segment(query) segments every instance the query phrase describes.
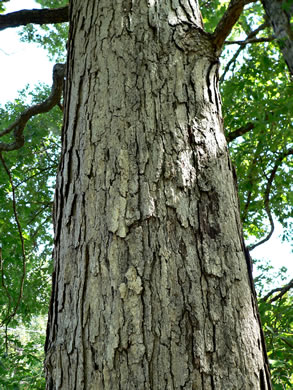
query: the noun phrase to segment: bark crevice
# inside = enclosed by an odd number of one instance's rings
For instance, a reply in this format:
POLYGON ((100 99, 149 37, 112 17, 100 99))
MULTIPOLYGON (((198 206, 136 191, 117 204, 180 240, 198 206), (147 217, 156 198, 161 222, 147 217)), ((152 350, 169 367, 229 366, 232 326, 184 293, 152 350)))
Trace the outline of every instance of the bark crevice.
POLYGON ((209 35, 202 31, 197 1, 191 9, 186 1, 180 1, 175 12, 170 3, 140 1, 135 8, 130 3, 101 0, 91 9, 89 0, 77 0, 72 5, 71 39, 69 47, 68 80, 65 110, 63 153, 57 184, 55 222, 56 235, 55 258, 56 279, 48 329, 46 366, 48 381, 56 384, 61 370, 64 379, 57 389, 74 388, 67 367, 79 390, 114 389, 201 389, 258 388, 260 371, 263 367, 263 355, 257 346, 259 327, 251 306, 251 290, 241 238, 237 199, 222 124, 214 46, 209 35), (89 8, 92 13, 90 27, 87 21, 89 8))

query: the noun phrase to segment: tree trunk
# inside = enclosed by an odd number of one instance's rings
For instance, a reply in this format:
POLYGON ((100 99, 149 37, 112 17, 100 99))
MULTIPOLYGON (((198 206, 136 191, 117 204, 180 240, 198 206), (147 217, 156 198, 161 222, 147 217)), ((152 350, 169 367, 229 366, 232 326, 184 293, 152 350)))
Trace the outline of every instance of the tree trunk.
POLYGON ((63 146, 55 200, 55 267, 46 346, 47 389, 82 390, 187 389, 217 389, 270 389, 264 346, 244 252, 236 191, 222 126, 221 107, 217 83, 218 62, 209 35, 203 31, 197 1, 192 1, 122 0, 74 0, 69 14, 71 22, 68 59, 63 146))
POLYGON ((288 67, 291 76, 293 76, 293 32, 290 24, 291 18, 293 14, 293 6, 292 1, 286 0, 262 0, 262 3, 268 18, 273 28, 275 34, 279 43, 285 61, 288 67))

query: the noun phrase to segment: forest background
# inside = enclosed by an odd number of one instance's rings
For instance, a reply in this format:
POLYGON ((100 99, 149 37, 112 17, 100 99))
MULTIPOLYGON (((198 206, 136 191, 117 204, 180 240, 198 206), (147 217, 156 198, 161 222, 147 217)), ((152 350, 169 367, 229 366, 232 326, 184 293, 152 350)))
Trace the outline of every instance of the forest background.
MULTIPOLYGON (((293 384, 293 329, 292 280, 293 266, 291 249, 293 217, 292 172, 293 137, 292 124, 293 101, 292 96, 292 82, 277 41, 263 10, 261 1, 248 4, 228 39, 222 57, 221 76, 221 87, 226 135, 232 159, 237 173, 242 220, 246 242, 254 262, 254 275, 275 389, 290 389, 293 384)), ((27 125, 25 146, 19 150, 1 154, 0 168, 0 239, 1 249, 0 322, 0 389, 44 389, 43 364, 43 347, 51 283, 52 261, 52 202, 61 141, 62 111, 57 106, 47 114, 34 117, 27 125)), ((37 27, 30 25, 16 29, 1 31, 0 59, 1 63, 0 82, 0 131, 8 126, 28 106, 42 101, 49 95, 53 63, 66 61, 66 46, 67 24, 37 27), (17 39, 22 41, 22 46, 14 46, 12 42, 17 39)), ((25 8, 49 7, 53 8, 65 5, 67 1, 55 0, 9 0, 0 2, 0 11, 6 13, 25 8)), ((207 28, 212 32, 229 1, 211 1, 201 1, 204 21, 207 28)), ((290 6, 290 0, 283 4, 290 6)))

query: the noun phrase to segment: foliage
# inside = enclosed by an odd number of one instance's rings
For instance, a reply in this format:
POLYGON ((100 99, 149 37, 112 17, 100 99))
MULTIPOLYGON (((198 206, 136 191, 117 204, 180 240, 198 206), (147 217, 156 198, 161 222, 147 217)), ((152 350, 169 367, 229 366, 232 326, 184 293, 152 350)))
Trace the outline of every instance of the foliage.
POLYGON ((292 291, 288 292, 277 300, 277 293, 270 295, 269 288, 273 292, 273 287, 277 280, 279 285, 283 284, 286 278, 287 269, 283 267, 276 273, 269 264, 262 264, 260 261, 256 262, 258 272, 258 276, 254 279, 259 296, 259 310, 262 322, 265 337, 273 384, 275 390, 291 389, 293 381, 293 299, 292 291))
MULTIPOLYGON (((0 164, 0 239, 2 246, 0 301, 1 310, 0 321, 12 328, 17 327, 25 327, 29 332, 36 317, 47 315, 50 292, 50 284, 52 269, 51 253, 52 249, 52 231, 51 224, 53 191, 60 147, 60 132, 62 116, 59 108, 55 108, 49 114, 36 117, 28 123, 25 133, 25 145, 20 150, 2 154, 12 179, 12 184, 2 164, 0 164), (23 256, 20 233, 17 229, 15 211, 21 226, 25 247, 25 257, 23 256), (21 285, 24 269, 24 261, 26 270, 23 289, 21 294, 21 285), (16 316, 12 316, 21 295, 22 295, 16 316), (14 187, 16 205, 14 211, 12 195, 14 187)), ((31 334, 30 338, 21 338, 16 334, 9 332, 7 341, 9 346, 6 352, 6 337, 2 330, 0 334, 0 389, 39 389, 44 388, 42 374, 43 349, 44 335, 40 336, 31 334)), ((28 94, 31 98, 30 104, 42 101, 49 92, 48 87, 40 86, 31 91, 24 90, 15 102, 6 104, 5 108, 0 108, 1 124, 4 127, 13 121, 24 109, 28 94)))
MULTIPOLYGON (((230 134, 250 123, 252 129, 229 143, 230 153, 237 172, 241 213, 245 237, 255 237, 256 242, 266 237, 272 229, 272 215, 282 224, 285 230, 283 239, 293 239, 292 219, 293 215, 292 174, 293 160, 292 156, 293 138, 292 128, 293 122, 292 114, 293 110, 293 87, 287 71, 286 65, 275 41, 238 45, 227 45, 222 55, 222 66, 221 89, 223 100, 223 111, 226 134, 230 134)), ((261 3, 257 2, 246 7, 238 22, 234 27, 228 41, 244 40, 248 36, 252 36, 252 32, 264 25, 255 38, 266 38, 271 36, 272 32, 266 23, 264 12, 261 3)), ((212 32, 229 1, 202 1, 203 19, 208 30, 212 32)))
POLYGON ((37 43, 48 51, 48 55, 51 61, 58 62, 65 62, 64 48, 66 44, 68 32, 68 26, 65 24, 56 24, 52 26, 47 25, 43 25, 39 27, 30 24, 24 27, 20 35, 22 41, 29 42, 33 42, 37 43))
MULTIPOLYGON (((249 122, 253 124, 254 128, 230 144, 230 152, 237 169, 242 219, 246 236, 253 236, 259 239, 265 236, 268 231, 267 223, 269 218, 268 212, 272 214, 282 223, 286 233, 284 238, 292 238, 292 229, 290 229, 290 221, 293 216, 293 202, 291 181, 293 162, 292 156, 293 136, 292 130, 293 120, 291 113, 293 112, 292 85, 288 76, 286 65, 275 42, 266 42, 248 45, 242 50, 241 56, 235 61, 234 69, 222 84, 222 92, 226 133, 229 133, 243 126, 249 122), (269 177, 274 174, 271 187, 269 177), (269 202, 269 207, 265 206, 266 198, 269 202)), ((261 18, 262 12, 258 3, 244 13, 239 22, 239 36, 256 28, 257 15, 259 15, 259 23, 264 22, 261 18)), ((270 35, 266 28, 265 35, 270 35)), ((228 49, 224 55, 229 56, 228 49)))
MULTIPOLYGON (((22 301, 18 313, 19 318, 27 322, 35 315, 45 313, 50 289, 48 283, 51 273, 51 257, 52 239, 51 228, 52 200, 60 143, 61 112, 59 108, 55 108, 49 115, 36 117, 28 123, 25 133, 25 146, 19 150, 7 153, 3 153, 3 157, 12 177, 12 184, 2 164, 0 166, 0 230, 2 245, 2 286, 4 291, 0 296, 0 303, 3 308, 0 319, 10 314, 18 299, 20 288, 19 276, 22 272, 24 259, 26 263, 26 277, 22 301), (20 234, 16 225, 16 215, 20 223, 25 244, 25 260, 22 252, 20 234), (14 187, 16 206, 14 210, 12 197, 14 187)), ((13 104, 7 104, 5 110, 1 108, 2 125, 8 124, 22 112, 25 106, 23 102, 28 91, 23 91, 18 100, 13 104)), ((47 87, 41 86, 30 92, 33 104, 42 101, 49 92, 47 87)))
MULTIPOLYGON (((54 25, 45 25, 37 26, 30 24, 23 28, 21 32, 20 31, 21 40, 27 42, 33 42, 37 43, 48 51, 49 58, 55 62, 66 62, 66 51, 65 51, 68 34, 68 23, 59 23, 54 25)), ((69 2, 66 0, 35 0, 44 8, 56 8, 64 6, 69 2)))
POLYGON ((50 60, 57 62, 65 62, 66 58, 64 52, 64 47, 66 47, 66 43, 68 34, 68 28, 67 24, 44 25, 38 27, 30 24, 24 27, 20 35, 22 41, 29 42, 34 42, 39 44, 43 48, 47 49, 50 60))
MULTIPOLYGON (((0 242, 2 246, 2 253, 0 306, 1 306, 0 322, 11 327, 6 336, 4 327, 0 328, 0 390, 17 389, 44 389, 43 363, 44 355, 43 348, 45 337, 43 318, 47 315, 51 284, 52 264, 52 204, 56 173, 60 150, 60 132, 62 121, 62 113, 57 106, 48 114, 36 117, 30 120, 25 130, 25 146, 19 150, 2 154, 10 173, 15 191, 17 216, 20 222, 25 245, 25 258, 26 272, 22 298, 15 317, 9 318, 16 307, 21 291, 21 281, 23 274, 23 256, 20 237, 16 224, 12 198, 12 185, 3 166, 0 162, 0 242), (24 336, 11 330, 15 328, 24 328, 24 336)), ((23 29, 22 40, 36 41, 46 47, 54 60, 64 61, 64 47, 67 35, 67 24, 35 29, 30 25, 23 29), (40 35, 28 34, 34 30, 40 35)), ((7 127, 29 105, 38 103, 44 100, 50 92, 48 86, 40 85, 31 90, 27 88, 21 92, 18 99, 11 103, 7 103, 4 108, 0 107, 1 129, 7 127)), ((61 2, 43 2, 45 6, 62 6, 61 2)), ((9 141, 8 135, 2 141, 9 141)))
POLYGON ((214 30, 221 17, 222 17, 229 2, 230 1, 214 0, 199 0, 201 12, 203 17, 204 27, 207 32, 212 33, 214 30))
POLYGON ((68 4, 69 2, 69 0, 34 0, 37 1, 35 2, 39 4, 44 8, 57 8, 62 7, 68 4))
MULTIPOLYGON (((270 219, 272 215, 280 221, 285 229, 284 240, 292 236, 293 201, 291 180, 293 160, 289 150, 293 147, 292 116, 293 109, 292 88, 285 64, 277 44, 272 41, 247 44, 227 44, 222 56, 222 71, 221 86, 226 135, 251 124, 250 129, 229 143, 230 152, 237 171, 242 219, 246 238, 255 237, 256 241, 265 238, 272 228, 270 219)), ((20 222, 25 243, 27 274, 25 280, 23 296, 16 316, 11 319, 9 326, 31 328, 33 323, 47 312, 50 285, 52 237, 51 213, 54 183, 60 145, 61 111, 57 107, 49 113, 31 120, 25 131, 26 141, 24 147, 18 151, 2 154, 10 171, 15 190, 17 214, 20 222)), ((292 336, 293 310, 292 293, 288 292, 281 298, 272 302, 265 298, 268 289, 272 289, 277 283, 284 284, 286 271, 282 270, 276 275, 272 274, 271 265, 256 263, 259 273, 256 279, 256 286, 258 291, 260 312, 265 333, 275 389, 292 389, 292 336)), ((6 171, 0 163, 0 240, 3 246, 2 253, 3 262, 0 301, 1 308, 0 323, 14 310, 20 293, 20 283, 23 265, 23 255, 12 202, 12 186, 6 171)), ((44 387, 42 375, 42 354, 43 334, 33 333, 21 338, 18 334, 8 333, 6 347, 5 334, 0 331, 0 389, 40 389, 44 387)), ((61 25, 36 27, 31 25, 26 26, 21 34, 21 40, 37 42, 48 50, 51 59, 64 62, 68 26, 61 25)), ((244 40, 266 22, 261 3, 257 2, 247 6, 228 40, 244 40)), ((33 102, 40 101, 49 93, 48 88, 40 86, 33 91, 24 90, 15 102, 7 104, 5 108, 0 108, 1 127, 6 127, 25 107, 28 93, 33 102)), ((212 32, 230 1, 216 0, 201 0, 201 7, 206 30, 212 32)), ((44 7, 54 8, 65 5, 68 1, 54 0, 37 0, 44 7)), ((273 34, 266 24, 255 37, 266 38, 273 34)), ((4 10, 3 0, 0 4, 0 13, 4 10)))
MULTIPOLYGON (((45 387, 45 379, 43 373, 43 360, 44 358, 43 347, 45 340, 45 323, 44 318, 39 318, 28 328, 7 329, 7 343, 0 343, 0 390, 43 390, 45 387)), ((0 339, 5 339, 4 328, 0 332, 0 339)))
POLYGON ((266 302, 262 300, 259 301, 259 309, 262 320, 263 328, 264 331, 273 383, 275 390, 288 389, 292 388, 293 378, 293 358, 292 354, 293 346, 293 296, 287 293, 283 298, 273 303, 266 302))

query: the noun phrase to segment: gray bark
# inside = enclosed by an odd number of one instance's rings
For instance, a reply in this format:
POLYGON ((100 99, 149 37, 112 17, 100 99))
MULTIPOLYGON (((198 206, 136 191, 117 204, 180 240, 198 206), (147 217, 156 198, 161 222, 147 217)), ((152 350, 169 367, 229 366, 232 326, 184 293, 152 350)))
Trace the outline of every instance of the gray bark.
POLYGON ((245 258, 236 191, 222 126, 221 107, 217 82, 218 60, 209 36, 202 29, 197 1, 150 1, 77 0, 72 2, 62 158, 57 183, 55 203, 55 267, 46 346, 46 365, 47 389, 127 390, 202 389, 270 389, 265 354, 255 302, 245 258))
POLYGON ((293 76, 293 32, 290 24, 291 18, 293 14, 293 5, 287 0, 262 0, 262 3, 269 20, 273 28, 275 34, 278 41, 286 63, 290 72, 291 76, 293 76))

